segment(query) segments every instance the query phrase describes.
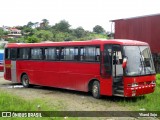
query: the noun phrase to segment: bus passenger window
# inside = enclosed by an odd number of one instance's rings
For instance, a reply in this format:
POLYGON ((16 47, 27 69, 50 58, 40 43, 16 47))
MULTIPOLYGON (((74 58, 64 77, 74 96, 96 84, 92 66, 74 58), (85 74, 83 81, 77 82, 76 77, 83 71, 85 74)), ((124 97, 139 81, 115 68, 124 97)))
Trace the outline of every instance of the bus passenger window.
POLYGON ((84 61, 85 59, 85 55, 84 57, 85 51, 84 47, 81 47, 80 50, 80 61, 84 61))
POLYGON ((57 47, 55 52, 56 58, 56 60, 59 60, 60 56, 60 49, 58 48, 57 47))
POLYGON ((40 48, 32 48, 31 51, 31 59, 36 59, 34 60, 38 59, 36 60, 42 59, 42 49, 40 48))
POLYGON ((55 48, 46 48, 45 51, 45 59, 48 60, 55 60, 56 58, 56 52, 55 48))
POLYGON ((17 49, 15 48, 11 48, 11 59, 16 59, 17 57, 17 49))
POLYGON ((10 59, 10 49, 6 48, 8 49, 5 49, 5 59, 10 59))
POLYGON ((78 55, 78 48, 74 48, 74 60, 77 61, 79 60, 78 55))
POLYGON ((19 48, 18 53, 18 58, 21 59, 28 59, 29 57, 29 48, 19 48))
POLYGON ((64 60, 74 60, 74 48, 70 47, 66 47, 64 50, 64 60))
POLYGON ((60 56, 60 60, 64 60, 64 48, 62 48, 61 51, 60 56))
POLYGON ((98 47, 96 47, 96 61, 100 61, 100 48, 98 47))
POLYGON ((96 47, 86 47, 85 58, 86 61, 97 61, 95 60, 96 58, 95 59, 96 55, 95 57, 96 51, 96 47))

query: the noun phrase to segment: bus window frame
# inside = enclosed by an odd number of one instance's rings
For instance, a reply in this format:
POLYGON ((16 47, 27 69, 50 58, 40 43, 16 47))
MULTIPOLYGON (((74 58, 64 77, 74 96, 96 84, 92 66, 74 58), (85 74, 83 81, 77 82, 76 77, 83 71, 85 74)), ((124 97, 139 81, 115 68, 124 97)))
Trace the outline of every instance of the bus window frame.
POLYGON ((6 60, 10 60, 11 59, 11 49, 10 48, 5 48, 5 52, 4 53, 5 53, 5 57, 4 57, 6 60), (8 56, 8 50, 10 51, 10 54, 9 57, 7 57, 8 56), (7 54, 6 54, 7 53, 7 54), (7 56, 6 56, 7 55, 7 56))

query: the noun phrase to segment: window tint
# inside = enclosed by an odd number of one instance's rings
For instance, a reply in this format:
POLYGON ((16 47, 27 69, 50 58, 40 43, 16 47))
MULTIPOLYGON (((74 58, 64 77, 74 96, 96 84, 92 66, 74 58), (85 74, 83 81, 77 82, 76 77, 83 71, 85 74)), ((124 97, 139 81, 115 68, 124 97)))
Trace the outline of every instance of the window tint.
POLYGON ((74 48, 65 48, 64 51, 64 60, 74 60, 74 48))
POLYGON ((78 61, 78 47, 73 48, 75 47, 64 47, 66 48, 62 48, 61 51, 61 60, 73 60, 78 61))
POLYGON ((40 48, 32 48, 31 51, 31 59, 42 59, 42 49, 40 48))
POLYGON ((112 64, 112 45, 105 45, 104 48, 104 52, 102 53, 103 55, 103 61, 102 59, 103 63, 102 61, 103 65, 102 63, 102 68, 104 68, 106 73, 110 75, 112 72, 112 66, 111 68, 112 64))
POLYGON ((98 47, 81 47, 80 50, 80 60, 83 61, 100 61, 100 48, 98 47))
POLYGON ((60 60, 64 60, 64 48, 61 48, 60 56, 60 60))
POLYGON ((18 54, 18 58, 23 59, 29 59, 29 48, 20 48, 18 54))
POLYGON ((8 49, 5 49, 5 59, 10 59, 10 49, 6 48, 8 49))
POLYGON ((45 59, 48 60, 56 60, 56 48, 46 48, 45 51, 45 59))
POLYGON ((96 59, 95 57, 96 61, 100 61, 100 48, 98 47, 96 47, 96 59))
POLYGON ((17 49, 15 48, 11 48, 11 59, 16 59, 17 57, 17 49))
POLYGON ((80 61, 84 61, 85 59, 85 49, 86 48, 82 47, 80 49, 80 61))
POLYGON ((77 61, 79 60, 78 49, 79 48, 74 48, 74 60, 77 61))
POLYGON ((86 48, 85 52, 86 50, 85 56, 85 60, 88 61, 95 61, 95 56, 96 48, 94 47, 86 47, 86 48))
POLYGON ((56 56, 56 60, 59 60, 60 58, 60 48, 56 48, 56 54, 55 52, 56 56))

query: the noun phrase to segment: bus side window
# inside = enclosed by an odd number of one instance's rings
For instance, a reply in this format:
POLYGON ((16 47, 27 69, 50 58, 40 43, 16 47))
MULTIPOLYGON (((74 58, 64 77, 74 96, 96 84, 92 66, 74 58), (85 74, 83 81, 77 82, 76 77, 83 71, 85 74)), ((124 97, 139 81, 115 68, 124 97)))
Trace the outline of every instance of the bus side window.
POLYGON ((15 48, 11 48, 11 59, 14 60, 17 58, 17 49, 15 48))
POLYGON ((96 61, 100 61, 100 48, 98 47, 96 47, 96 54, 95 56, 96 58, 95 57, 96 61))
POLYGON ((19 48, 17 54, 18 52, 18 58, 21 59, 29 59, 29 48, 19 48))
POLYGON ((85 51, 84 47, 81 47, 80 50, 80 61, 84 61, 85 59, 85 51))
POLYGON ((55 48, 45 48, 45 59, 48 60, 56 60, 56 52, 55 48))
POLYGON ((60 48, 56 48, 55 54, 56 56, 56 60, 59 60, 60 58, 60 48))
POLYGON ((40 60, 43 58, 42 55, 42 49, 40 48, 32 48, 31 51, 31 59, 40 60))
POLYGON ((64 60, 74 60, 74 48, 72 47, 66 47, 64 50, 64 60))
POLYGON ((5 59, 10 59, 10 50, 11 49, 7 48, 5 50, 5 59))
POLYGON ((92 61, 92 62, 96 61, 96 56, 97 58, 96 53, 96 47, 91 47, 93 46, 89 47, 85 47, 85 61, 92 61))
POLYGON ((60 56, 60 60, 64 60, 64 48, 61 48, 60 56))
POLYGON ((78 47, 74 48, 74 60, 77 61, 79 60, 78 52, 78 48, 76 48, 78 47))

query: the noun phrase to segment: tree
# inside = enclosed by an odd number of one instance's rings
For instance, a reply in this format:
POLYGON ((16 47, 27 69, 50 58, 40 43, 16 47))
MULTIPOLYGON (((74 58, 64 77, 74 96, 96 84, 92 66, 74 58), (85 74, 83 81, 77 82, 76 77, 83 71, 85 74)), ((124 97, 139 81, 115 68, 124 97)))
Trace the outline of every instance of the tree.
POLYGON ((105 31, 102 26, 98 25, 97 25, 93 28, 93 32, 100 34, 98 33, 104 33, 105 31))
POLYGON ((42 23, 44 28, 46 29, 48 27, 49 23, 50 22, 46 19, 42 19, 43 22, 42 23))
POLYGON ((79 27, 73 30, 73 35, 77 37, 78 38, 84 37, 86 35, 86 31, 81 27, 79 27))
POLYGON ((34 25, 35 28, 37 28, 39 24, 39 22, 35 22, 34 25))
POLYGON ((31 27, 35 24, 34 23, 30 21, 30 22, 27 23, 27 27, 33 28, 31 27))
POLYGON ((3 29, 0 29, 0 40, 4 34, 4 33, 3 29))
POLYGON ((27 36, 27 41, 25 42, 30 43, 37 43, 41 41, 36 37, 34 36, 29 36, 28 38, 27 36))
POLYGON ((47 30, 40 30, 36 32, 35 35, 35 36, 43 41, 52 40, 53 39, 53 35, 52 32, 51 32, 47 30))
POLYGON ((54 29, 61 32, 70 32, 70 29, 69 29, 71 25, 65 20, 62 20, 58 23, 54 25, 56 26, 53 26, 53 30, 54 29))
POLYGON ((25 25, 24 27, 23 25, 22 34, 26 36, 30 36, 34 35, 34 34, 36 30, 37 29, 34 29, 25 25))

